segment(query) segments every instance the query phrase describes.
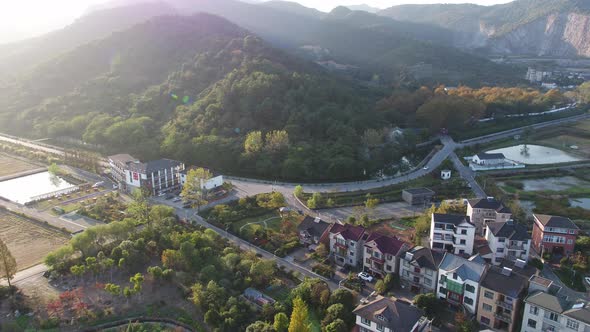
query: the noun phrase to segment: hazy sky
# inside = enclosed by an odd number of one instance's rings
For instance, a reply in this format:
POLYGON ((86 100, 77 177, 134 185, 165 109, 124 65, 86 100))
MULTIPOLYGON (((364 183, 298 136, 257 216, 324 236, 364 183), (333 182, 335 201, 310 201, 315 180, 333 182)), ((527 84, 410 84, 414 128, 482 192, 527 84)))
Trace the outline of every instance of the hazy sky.
MULTIPOLYGON (((84 12, 86 8, 94 4, 103 3, 110 0, 0 0, 0 43, 29 37, 60 28, 70 23, 84 12)), ((294 0, 308 7, 314 7, 327 12, 338 5, 348 5, 366 3, 372 6, 383 8, 404 3, 435 3, 439 2, 452 3, 472 2, 487 5, 510 2, 510 0, 427 0, 294 0)))

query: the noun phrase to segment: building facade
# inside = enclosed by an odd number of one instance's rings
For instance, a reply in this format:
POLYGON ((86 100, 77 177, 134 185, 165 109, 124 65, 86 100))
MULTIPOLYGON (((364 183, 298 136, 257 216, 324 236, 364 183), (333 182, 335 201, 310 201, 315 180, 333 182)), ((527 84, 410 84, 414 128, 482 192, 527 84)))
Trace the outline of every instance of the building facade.
POLYGON ((468 259, 449 253, 445 253, 438 270, 437 297, 442 300, 453 306, 465 308, 469 313, 474 314, 477 310, 480 282, 486 271, 487 267, 486 263, 478 255, 468 259))
POLYGON ((116 182, 117 182, 119 186, 123 186, 126 182, 126 172, 128 168, 129 163, 138 162, 138 160, 132 156, 128 154, 116 154, 118 155, 109 156, 108 159, 110 170, 111 175, 116 182))
POLYGON ((335 224, 331 227, 329 236, 330 242, 330 252, 333 257, 336 264, 341 266, 346 265, 354 267, 362 266, 363 262, 363 245, 367 235, 364 228, 360 226, 356 226, 348 224, 343 225, 339 224, 335 224))
POLYGON ((414 188, 410 189, 406 189, 402 191, 402 199, 406 202, 411 205, 427 206, 432 202, 435 192, 427 188, 414 188))
POLYGON ((590 331, 590 309, 588 303, 582 300, 571 299, 558 294, 553 294, 541 291, 536 291, 529 294, 525 301, 524 311, 521 332, 570 331, 590 331))
POLYGON ((450 252, 459 255, 469 255, 473 254, 475 234, 475 225, 471 224, 469 216, 446 214, 439 214, 433 213, 431 219, 430 242, 430 249, 441 252, 450 252))
POLYGON ((505 163, 506 159, 503 153, 480 153, 472 157, 472 163, 476 164, 477 165, 487 166, 494 165, 500 165, 504 163, 505 163))
POLYGON ((485 236, 491 251, 491 262, 495 265, 499 265, 505 258, 513 261, 517 259, 528 261, 530 252, 531 236, 528 234, 526 226, 517 224, 512 220, 504 222, 488 222, 486 225, 485 236))
POLYGON ((424 247, 418 246, 409 250, 401 257, 400 272, 400 277, 401 283, 407 287, 412 293, 432 293, 436 292, 436 287, 438 272, 438 267, 442 259, 443 254, 424 247))
POLYGON ((364 242, 364 247, 363 262, 364 270, 375 276, 382 278, 387 274, 398 274, 399 270, 400 258, 401 254, 411 248, 409 245, 397 238, 383 235, 376 233, 372 233, 364 242))
POLYGON ((420 309, 406 302, 400 301, 394 298, 388 298, 379 296, 361 300, 361 304, 352 312, 356 317, 356 328, 361 332, 396 332, 400 331, 409 332, 427 332, 431 331, 431 322, 424 316, 424 312, 420 309))
POLYGON ((178 161, 167 159, 162 159, 143 163, 137 161, 129 163, 125 173, 125 181, 128 192, 137 189, 145 189, 155 196, 178 190, 181 188, 180 177, 180 173, 185 167, 183 163, 178 161))
POLYGON ((534 221, 532 239, 533 248, 540 254, 547 252, 552 254, 569 256, 574 253, 574 248, 579 229, 569 218, 556 216, 534 214, 534 221))
POLYGON ((329 230, 331 226, 331 224, 324 221, 319 218, 315 218, 310 216, 306 216, 302 222, 298 226, 299 239, 301 244, 310 246, 314 245, 318 245, 320 241, 329 230))
POLYGON ((486 273, 481 282, 478 305, 477 316, 477 321, 482 324, 491 328, 496 331, 516 332, 522 308, 522 301, 528 286, 528 279, 521 275, 513 273, 510 268, 491 267, 486 273))
POLYGON ((476 226, 476 233, 480 235, 484 233, 486 222, 506 222, 512 218, 512 212, 501 202, 491 197, 483 198, 468 200, 467 209, 467 214, 470 218, 471 222, 476 226))

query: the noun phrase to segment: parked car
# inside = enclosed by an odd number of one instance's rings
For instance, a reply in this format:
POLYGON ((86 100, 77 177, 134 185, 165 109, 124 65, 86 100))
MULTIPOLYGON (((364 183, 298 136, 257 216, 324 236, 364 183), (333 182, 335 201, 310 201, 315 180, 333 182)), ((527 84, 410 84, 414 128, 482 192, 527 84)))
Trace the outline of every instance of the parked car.
POLYGON ((358 275, 358 277, 362 280, 370 282, 373 282, 374 278, 366 272, 360 272, 358 275))
POLYGON ((422 168, 425 170, 429 170, 429 168, 430 167, 426 166, 422 168))
POLYGON ((174 198, 174 195, 170 194, 169 194, 166 196, 166 200, 170 200, 174 198))
POLYGON ((173 202, 178 202, 182 200, 182 198, 178 197, 177 197, 173 199, 173 202))

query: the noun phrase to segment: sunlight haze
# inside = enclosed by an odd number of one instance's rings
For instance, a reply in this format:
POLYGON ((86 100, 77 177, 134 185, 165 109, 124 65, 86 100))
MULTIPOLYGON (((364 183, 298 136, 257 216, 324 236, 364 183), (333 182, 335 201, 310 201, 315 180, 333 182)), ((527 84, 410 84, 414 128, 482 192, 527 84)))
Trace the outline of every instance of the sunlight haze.
MULTIPOLYGON (((86 9, 93 5, 108 2, 108 0, 22 0, 18 1, 8 0, 3 3, 0 12, 0 43, 14 41, 32 37, 64 27, 83 14, 86 9)), ((384 8, 401 4, 414 3, 418 4, 436 3, 438 1, 418 0, 322 0, 297 0, 303 5, 316 8, 323 11, 328 11, 339 5, 355 5, 365 3, 373 7, 384 8)), ((471 2, 483 5, 490 5, 511 2, 507 0, 475 0, 471 1, 459 0, 445 0, 444 3, 460 3, 471 2)))

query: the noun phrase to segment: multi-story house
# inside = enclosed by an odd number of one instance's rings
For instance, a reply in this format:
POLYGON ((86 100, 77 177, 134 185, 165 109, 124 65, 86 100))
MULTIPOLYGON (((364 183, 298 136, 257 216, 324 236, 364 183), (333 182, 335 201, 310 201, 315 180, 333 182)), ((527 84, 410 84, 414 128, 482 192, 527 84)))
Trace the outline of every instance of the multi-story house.
POLYGON ((468 259, 446 252, 438 268, 437 297, 453 306, 459 307, 463 307, 470 313, 474 314, 477 309, 480 282, 486 271, 487 265, 483 259, 478 256, 474 256, 468 259))
POLYGON ((534 214, 534 221, 532 239, 533 248, 540 254, 548 253, 567 256, 573 253, 576 239, 579 229, 569 218, 557 216, 534 214))
POLYGON ((181 185, 180 180, 180 172, 184 170, 185 166, 182 162, 168 159, 162 159, 143 163, 136 160, 127 164, 127 168, 125 172, 125 181, 128 190, 139 189, 146 189, 153 195, 158 195, 180 189, 181 185))
POLYGON ((369 272, 373 275, 382 278, 387 274, 398 274, 400 257, 402 253, 410 249, 410 246, 406 243, 395 237, 392 237, 376 233, 372 233, 364 242, 364 250, 363 259, 364 270, 369 272))
POLYGON ((333 256, 334 260, 337 265, 348 265, 353 267, 362 266, 363 262, 363 250, 364 240, 368 235, 363 227, 349 224, 335 224, 331 227, 329 236, 330 244, 330 252, 333 256))
POLYGON ((590 331, 590 309, 589 305, 586 301, 568 298, 557 293, 546 292, 539 290, 530 292, 525 300, 525 304, 521 332, 543 332, 572 331, 590 331))
POLYGON ((512 219, 505 222, 488 222, 486 225, 485 237, 491 250, 491 261, 495 266, 501 263, 503 259, 513 260, 520 259, 525 261, 528 261, 530 250, 531 238, 527 231, 526 226, 515 223, 512 219))
POLYGON ((318 245, 320 241, 329 230, 331 224, 324 221, 317 217, 306 216, 302 222, 297 227, 301 244, 311 246, 318 245))
POLYGON ((480 289, 477 314, 477 320, 482 324, 490 327, 495 331, 499 331, 516 332, 522 308, 522 301, 527 289, 528 283, 528 277, 513 273, 511 268, 506 268, 494 267, 488 269, 480 284, 480 289))
POLYGON ((432 293, 436 291, 436 287, 438 271, 438 267, 442 259, 443 254, 421 246, 417 246, 409 250, 401 257, 400 272, 400 277, 402 284, 406 286, 412 293, 432 293))
POLYGON ((409 332, 427 332, 431 331, 431 322, 424 316, 424 312, 420 309, 406 302, 398 300, 394 298, 388 298, 380 296, 370 298, 361 300, 361 304, 352 313, 356 315, 356 326, 360 332, 396 332, 400 331, 409 332))
POLYGON ((124 186, 126 183, 126 172, 128 168, 129 163, 137 162, 137 159, 132 156, 128 154, 116 154, 118 155, 109 156, 108 158, 110 169, 110 173, 113 178, 117 183, 119 185, 125 189, 124 186))
POLYGON ((432 213, 430 236, 430 248, 436 251, 449 252, 460 255, 470 255, 473 253, 475 234, 475 227, 471 222, 469 217, 464 215, 442 214, 432 213))
POLYGON ((470 218, 471 222, 476 226, 476 234, 483 234, 486 222, 505 222, 512 218, 512 214, 509 208, 508 208, 501 202, 491 197, 487 198, 481 198, 470 200, 468 201, 467 210, 467 214, 470 218))

